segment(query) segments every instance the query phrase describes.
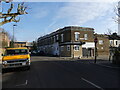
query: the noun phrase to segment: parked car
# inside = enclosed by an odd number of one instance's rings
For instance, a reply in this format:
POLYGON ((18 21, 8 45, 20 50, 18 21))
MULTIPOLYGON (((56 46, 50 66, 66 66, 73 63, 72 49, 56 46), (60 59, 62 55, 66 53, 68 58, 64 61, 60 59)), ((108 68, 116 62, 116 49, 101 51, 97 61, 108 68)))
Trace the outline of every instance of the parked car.
POLYGON ((2 69, 11 68, 28 67, 26 68, 29 69, 30 69, 30 62, 31 64, 29 50, 26 48, 22 47, 20 48, 8 48, 6 49, 4 54, 2 54, 3 58, 2 59, 2 69))
POLYGON ((38 55, 42 56, 46 56, 45 55, 44 51, 40 51, 39 50, 38 55))

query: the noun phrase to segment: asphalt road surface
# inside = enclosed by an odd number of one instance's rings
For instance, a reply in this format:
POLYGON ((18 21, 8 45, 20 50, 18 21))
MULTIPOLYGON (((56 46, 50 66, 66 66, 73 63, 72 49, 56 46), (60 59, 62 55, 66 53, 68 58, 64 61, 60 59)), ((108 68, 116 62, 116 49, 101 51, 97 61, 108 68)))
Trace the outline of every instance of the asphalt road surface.
POLYGON ((103 90, 106 88, 120 88, 120 80, 119 75, 120 77, 120 71, 119 73, 120 68, 112 68, 106 67, 83 60, 76 61, 68 60, 57 60, 56 58, 48 57, 32 57, 31 69, 29 70, 28 71, 22 68, 23 69, 8 70, 4 73, 2 75, 2 86, 3 90, 5 88, 94 88, 103 90))

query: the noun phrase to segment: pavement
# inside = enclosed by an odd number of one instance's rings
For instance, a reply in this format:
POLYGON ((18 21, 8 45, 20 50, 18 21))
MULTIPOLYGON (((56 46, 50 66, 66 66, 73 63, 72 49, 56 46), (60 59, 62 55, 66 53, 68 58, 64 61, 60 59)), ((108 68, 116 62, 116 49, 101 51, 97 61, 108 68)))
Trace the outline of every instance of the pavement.
POLYGON ((68 57, 55 57, 41 56, 33 56, 30 58, 35 60, 33 61, 76 61, 81 62, 95 64, 99 65, 103 66, 101 65, 108 67, 106 66, 110 67, 108 66, 115 68, 119 68, 120 66, 120 65, 113 64, 111 59, 110 62, 107 58, 106 60, 104 56, 103 58, 105 59, 98 58, 96 61, 96 64, 94 58, 89 58, 91 57, 86 58, 88 57, 79 59, 77 58, 73 58, 75 59, 68 57))
POLYGON ((32 62, 31 65, 31 69, 29 70, 25 70, 24 68, 16 69, 10 69, 6 70, 6 72, 2 74, 2 84, 3 90, 6 88, 90 88, 103 90, 107 88, 120 88, 120 78, 119 76, 120 72, 120 68, 113 68, 105 67, 98 64, 105 63, 103 64, 108 63, 102 60, 98 61, 97 62, 95 65, 94 60, 68 60, 58 59, 58 57, 39 57, 33 56, 35 57, 31 57, 32 62))

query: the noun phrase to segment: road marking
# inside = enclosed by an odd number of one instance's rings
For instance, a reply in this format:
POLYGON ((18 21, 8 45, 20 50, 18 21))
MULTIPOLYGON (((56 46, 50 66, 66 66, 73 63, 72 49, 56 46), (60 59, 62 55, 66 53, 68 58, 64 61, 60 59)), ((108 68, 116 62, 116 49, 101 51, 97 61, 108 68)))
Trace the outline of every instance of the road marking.
POLYGON ((28 80, 25 80, 27 81, 23 84, 15 85, 18 86, 23 86, 28 84, 28 80))
POLYGON ((92 85, 101 90, 105 90, 104 89, 97 85, 83 78, 80 78, 83 80, 92 85))

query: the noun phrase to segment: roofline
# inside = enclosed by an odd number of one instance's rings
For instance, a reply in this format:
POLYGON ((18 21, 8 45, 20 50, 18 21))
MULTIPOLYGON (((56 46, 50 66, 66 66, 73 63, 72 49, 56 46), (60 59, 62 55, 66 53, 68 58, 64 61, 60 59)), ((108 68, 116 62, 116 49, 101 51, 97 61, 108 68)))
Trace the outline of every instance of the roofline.
POLYGON ((48 38, 50 36, 51 36, 57 33, 62 32, 62 31, 70 28, 70 30, 73 30, 74 28, 83 29, 88 29, 92 31, 94 31, 94 28, 83 27, 75 26, 67 26, 63 28, 61 28, 59 29, 50 33, 40 37, 37 39, 43 38, 41 39, 48 38))

